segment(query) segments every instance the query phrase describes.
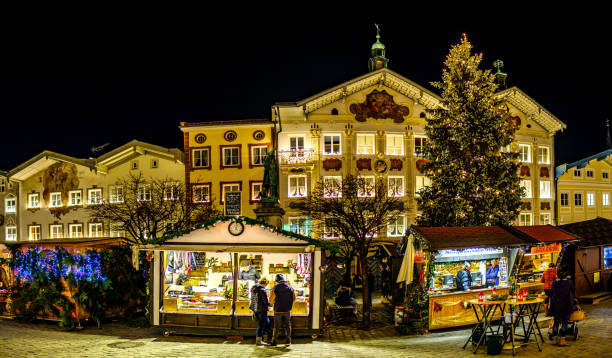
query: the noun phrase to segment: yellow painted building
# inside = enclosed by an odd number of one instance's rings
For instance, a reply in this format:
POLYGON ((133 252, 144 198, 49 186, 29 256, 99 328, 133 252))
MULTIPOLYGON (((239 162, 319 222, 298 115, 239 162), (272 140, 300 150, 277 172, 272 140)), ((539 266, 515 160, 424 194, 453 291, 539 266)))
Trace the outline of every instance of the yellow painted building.
POLYGON ((557 184, 557 206, 558 224, 560 225, 593 219, 597 217, 612 219, 612 207, 610 202, 612 194, 612 182, 610 178, 612 171, 612 148, 602 152, 575 162, 558 166, 555 173, 557 184))
POLYGON ((268 119, 253 119, 249 120, 223 121, 194 123, 181 122, 180 128, 183 132, 185 159, 185 183, 194 203, 213 202, 223 211, 225 192, 241 192, 241 215, 253 218, 257 217, 253 210, 258 201, 264 174, 264 159, 267 153, 273 149, 274 124, 268 119))

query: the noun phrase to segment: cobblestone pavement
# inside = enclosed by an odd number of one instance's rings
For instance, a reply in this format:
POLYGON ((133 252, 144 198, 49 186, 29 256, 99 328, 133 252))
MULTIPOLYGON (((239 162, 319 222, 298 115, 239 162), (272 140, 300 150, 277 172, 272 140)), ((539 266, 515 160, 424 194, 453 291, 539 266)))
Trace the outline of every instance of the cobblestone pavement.
MULTIPOLYGON (((382 358, 399 357, 463 357, 486 356, 486 350, 480 350, 476 356, 469 350, 463 351, 462 346, 469 333, 468 329, 450 330, 417 336, 398 336, 393 327, 384 327, 370 331, 365 331, 343 327, 330 328, 323 337, 316 340, 308 339, 294 339, 294 344, 288 348, 255 347, 253 337, 237 342, 227 341, 222 338, 212 338, 188 336, 161 336, 158 330, 151 328, 131 328, 121 324, 108 324, 99 329, 91 327, 79 332, 63 330, 51 324, 26 324, 8 320, 0 320, 0 354, 4 357, 215 357, 376 357, 382 358)), ((586 320, 579 323, 580 335, 577 341, 569 341, 571 347, 559 347, 551 345, 546 334, 542 352, 538 352, 536 345, 532 344, 520 349, 518 356, 529 357, 612 357, 612 299, 597 305, 585 306, 586 320)), ((500 355, 511 357, 511 351, 505 351, 500 355)))

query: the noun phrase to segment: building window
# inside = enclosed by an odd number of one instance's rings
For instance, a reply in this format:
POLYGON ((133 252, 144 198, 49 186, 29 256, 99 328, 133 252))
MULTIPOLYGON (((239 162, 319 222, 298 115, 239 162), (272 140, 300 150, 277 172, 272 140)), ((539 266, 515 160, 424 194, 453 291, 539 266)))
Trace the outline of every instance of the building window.
POLYGON ((357 148, 357 154, 370 155, 375 153, 375 146, 374 141, 375 139, 374 134, 356 134, 357 148))
POLYGON ((306 217, 288 217, 288 231, 294 232, 294 233, 306 236, 310 236, 311 234, 310 223, 310 219, 306 217))
POLYGON ((592 169, 586 169, 586 177, 590 179, 594 179, 594 170, 592 169))
POLYGON ((158 160, 156 159, 152 159, 151 162, 151 168, 158 168, 158 160))
POLYGON ((6 182, 4 178, 0 178, 0 193, 4 193, 6 189, 6 182))
POLYGON ((149 184, 140 184, 138 185, 137 194, 137 200, 140 201, 150 201, 151 199, 151 185, 149 184))
POLYGON ((192 152, 192 161, 193 168, 210 168, 210 149, 208 148, 202 148, 198 149, 193 149, 192 152))
POLYGON ((605 206, 609 206, 610 204, 609 197, 609 193, 602 193, 602 205, 605 206))
POLYGON ((388 196, 393 197, 400 197, 404 196, 404 177, 402 176, 389 176, 388 179, 388 196))
POLYGON ((561 193, 560 196, 560 204, 562 207, 566 207, 569 206, 569 193, 561 193))
POLYGON ((577 206, 582 206, 582 194, 580 193, 575 193, 574 196, 574 205, 577 206))
POLYGON ((88 192, 88 204, 101 204, 102 202, 102 189, 89 189, 88 192))
POLYGON ((304 137, 302 136, 290 136, 289 139, 290 147, 290 151, 295 152, 300 152, 304 150, 304 137))
POLYGON ((222 167, 240 167, 240 146, 233 146, 231 147, 222 147, 222 167))
POLYGON ((550 160, 549 149, 548 147, 538 147, 538 163, 541 164, 550 164, 550 160))
POLYGON ((137 170, 139 168, 139 164, 137 160, 135 160, 131 162, 131 169, 133 170, 137 170))
POLYGON ((540 181, 540 198, 550 199, 551 197, 551 182, 549 181, 540 181))
POLYGON ((164 183, 164 200, 174 200, 178 199, 179 193, 179 183, 177 182, 168 182, 164 183))
POLYGON ((334 239, 342 237, 338 229, 339 223, 338 219, 330 218, 325 218, 323 238, 328 239, 334 239))
MULTIPOLYGON (((375 195, 375 177, 373 176, 361 176, 360 179, 363 179, 363 186, 359 185, 358 190, 358 196, 361 197, 374 197, 375 195)), ((358 183, 361 184, 361 182, 358 183)))
POLYGON ((342 197, 342 176, 323 176, 324 190, 324 197, 342 197))
POLYGON ((111 186, 109 190, 110 194, 109 195, 109 199, 110 203, 119 203, 123 202, 124 198, 123 193, 123 186, 111 186))
POLYGON ((260 193, 262 191, 262 187, 263 183, 261 181, 257 181, 255 182, 251 181, 250 184, 250 201, 259 201, 261 200, 260 193))
POLYGON ((119 223, 120 222, 110 223, 110 237, 116 238, 117 237, 126 237, 124 227, 123 229, 123 224, 119 223))
POLYGON ((196 203, 210 202, 210 184, 203 184, 198 185, 194 185, 192 186, 193 198, 193 202, 196 203))
POLYGON ((16 199, 14 198, 9 198, 5 199, 5 212, 8 213, 12 213, 16 212, 16 199))
POLYGON ((50 207, 61 207, 62 205, 61 197, 61 193, 59 192, 54 192, 50 194, 50 207))
POLYGON ((50 225, 50 237, 51 239, 55 239, 62 238, 63 236, 63 225, 55 224, 54 225, 50 225))
POLYGON ((386 134, 386 155, 404 155, 404 140, 403 135, 399 134, 386 134))
POLYGON ((341 150, 340 139, 341 138, 340 134, 327 134, 329 135, 324 135, 323 140, 324 138, 324 154, 328 155, 335 154, 341 154, 341 150))
POLYGON ((425 176, 417 176, 415 177, 416 183, 416 188, 415 193, 420 196, 419 191, 421 190, 425 188, 425 187, 429 187, 431 184, 431 180, 429 177, 425 176))
POLYGON ((609 179, 609 171, 605 170, 602 170, 602 179, 607 180, 609 179))
POLYGON ((34 209, 39 208, 40 208, 39 194, 37 193, 33 194, 29 194, 28 197, 28 208, 34 209))
POLYGON ((531 180, 521 179, 520 181, 520 185, 523 189, 524 188, 523 198, 532 198, 532 185, 531 180))
POLYGON ((82 204, 81 195, 82 197, 82 192, 79 190, 75 191, 70 191, 69 194, 69 205, 72 206, 80 205, 82 204))
POLYGON ((521 213, 519 217, 519 225, 522 226, 528 226, 532 225, 532 214, 530 213, 521 213))
POLYGON ((518 147, 519 161, 524 162, 530 163, 531 161, 531 154, 530 145, 528 144, 519 144, 518 147))
POLYGON ((89 226, 89 237, 102 237, 103 235, 103 227, 102 223, 90 223, 89 226))
POLYGON ((29 227, 29 240, 40 240, 41 238, 41 226, 39 225, 32 225, 30 226, 29 227))
POLYGON ((574 169, 573 172, 574 177, 582 177, 582 171, 579 169, 574 169))
POLYGON ((260 166, 264 164, 264 160, 268 152, 268 147, 266 146, 255 146, 251 147, 251 165, 256 166, 260 166))
POLYGON ((587 193, 586 196, 587 206, 595 206, 595 194, 593 193, 587 193))
POLYGON ((388 223, 387 228, 387 236, 390 237, 399 237, 404 235, 405 233, 405 217, 404 215, 400 215, 393 219, 388 223))
POLYGON ((16 241, 17 239, 17 230, 16 226, 7 226, 6 229, 6 240, 9 241, 16 241))
POLYGON ((223 204, 225 200, 225 193, 230 192, 241 192, 241 183, 224 183, 222 184, 221 185, 221 203, 223 204))
POLYGON ((69 237, 72 238, 82 238, 83 236, 83 225, 81 224, 69 224, 69 237))
POLYGON ((551 224, 550 219, 550 213, 543 213, 541 214, 540 215, 540 225, 549 225, 551 224))
POLYGON ((307 194, 307 187, 306 183, 307 175, 288 175, 288 197, 305 197, 307 194))
POLYGON ((417 156, 422 156, 426 145, 427 139, 426 137, 416 136, 414 138, 414 154, 417 156))

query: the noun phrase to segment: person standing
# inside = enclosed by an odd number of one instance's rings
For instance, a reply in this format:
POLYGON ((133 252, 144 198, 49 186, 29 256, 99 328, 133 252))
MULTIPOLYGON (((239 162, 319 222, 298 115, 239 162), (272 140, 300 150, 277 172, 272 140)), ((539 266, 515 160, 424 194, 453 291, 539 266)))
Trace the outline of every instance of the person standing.
POLYGON ((551 288, 553 283, 557 278, 557 272, 554 263, 550 263, 548 268, 544 272, 541 278, 541 283, 544 283, 544 291, 547 296, 544 303, 546 312, 548 306, 551 294, 551 288))
POLYGON ((456 282, 457 290, 460 291, 468 290, 471 288, 472 280, 470 269, 471 266, 469 262, 466 261, 464 264, 463 269, 459 270, 456 277, 456 282))
POLYGON ((270 327, 270 322, 267 315, 269 304, 265 288, 269 281, 265 278, 263 278, 251 288, 251 303, 250 308, 254 313, 257 319, 258 323, 256 331, 256 345, 261 346, 259 345, 265 344, 269 335, 270 327))
POLYGON ((574 287, 570 276, 565 276, 560 273, 559 277, 565 277, 565 279, 561 279, 557 278, 552 284, 551 291, 549 314, 554 317, 553 330, 553 344, 561 346, 566 346, 568 345, 565 339, 569 317, 573 310, 574 296, 574 287), (561 329, 559 331, 559 325, 561 325, 561 329))
POLYGON ((291 329, 290 312, 295 299, 294 290, 289 285, 282 274, 277 274, 275 278, 275 285, 271 291, 270 300, 272 302, 274 310, 274 323, 273 336, 271 345, 276 347, 279 330, 283 327, 285 328, 286 336, 286 346, 291 345, 291 329))
POLYGON ((486 286, 487 288, 497 286, 499 285, 499 276, 498 278, 499 270, 498 261, 496 260, 491 261, 491 265, 488 269, 486 275, 486 286))

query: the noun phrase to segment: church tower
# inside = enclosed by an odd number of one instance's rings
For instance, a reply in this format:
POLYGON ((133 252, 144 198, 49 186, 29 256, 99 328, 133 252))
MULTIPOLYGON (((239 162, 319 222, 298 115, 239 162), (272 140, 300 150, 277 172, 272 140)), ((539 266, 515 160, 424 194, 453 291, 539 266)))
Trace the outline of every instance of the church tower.
POLYGON ((380 29, 378 24, 375 24, 377 30, 376 41, 371 48, 371 56, 368 63, 369 71, 372 72, 384 67, 384 68, 388 68, 388 60, 385 56, 385 46, 380 41, 380 29))

